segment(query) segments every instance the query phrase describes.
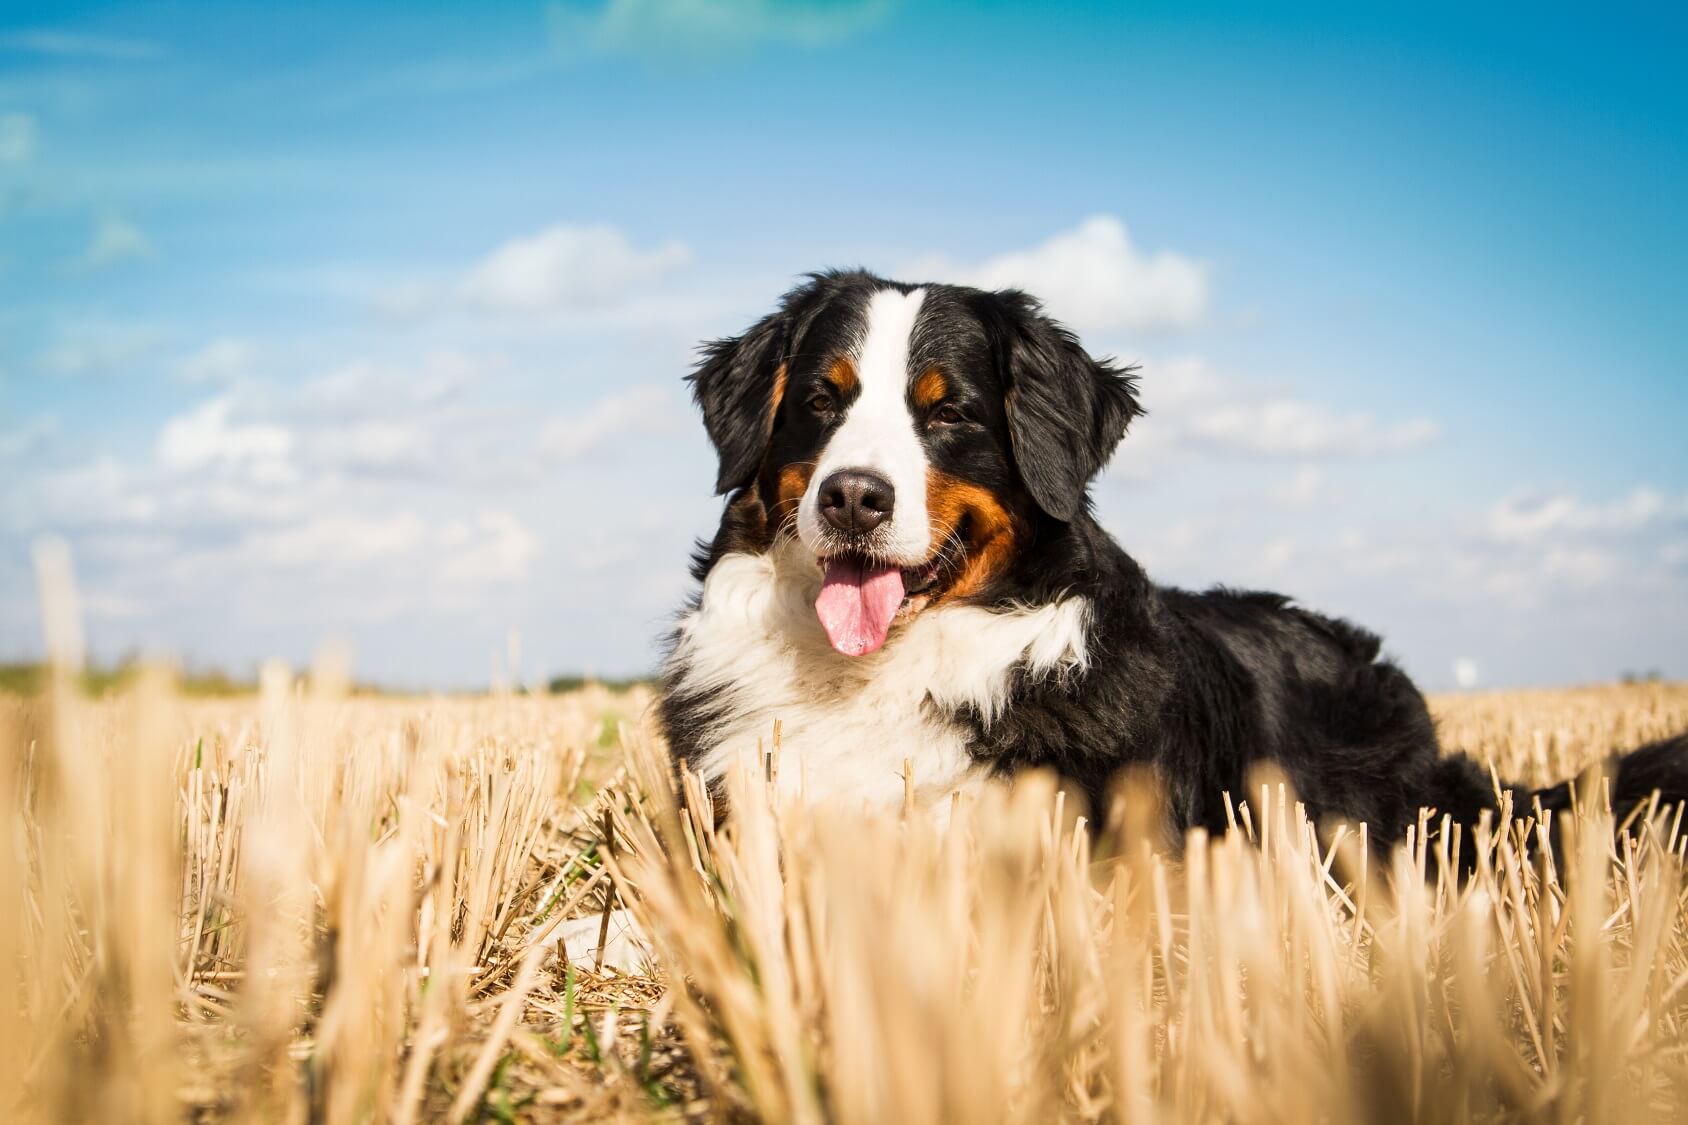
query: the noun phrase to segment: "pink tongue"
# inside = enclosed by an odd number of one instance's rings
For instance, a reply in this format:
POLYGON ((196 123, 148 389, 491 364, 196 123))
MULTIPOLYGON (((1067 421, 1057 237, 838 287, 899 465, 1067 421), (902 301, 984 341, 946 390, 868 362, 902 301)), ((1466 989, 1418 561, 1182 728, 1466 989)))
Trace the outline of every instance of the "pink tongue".
POLYGON ((838 559, 827 562, 821 591, 815 603, 817 614, 834 648, 844 655, 859 656, 874 652, 884 644, 892 621, 903 599, 904 589, 901 571, 897 567, 870 565, 861 560, 838 559))

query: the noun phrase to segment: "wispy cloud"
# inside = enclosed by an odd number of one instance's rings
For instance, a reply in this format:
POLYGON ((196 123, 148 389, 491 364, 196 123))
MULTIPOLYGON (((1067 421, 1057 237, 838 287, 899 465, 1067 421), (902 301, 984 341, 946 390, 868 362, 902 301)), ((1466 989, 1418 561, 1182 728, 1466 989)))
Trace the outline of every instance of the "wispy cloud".
POLYGON ((894 0, 576 0, 553 3, 547 9, 552 42, 565 59, 591 53, 699 60, 738 53, 762 45, 824 46, 847 40, 876 25, 895 7, 894 0))
POLYGON ((49 439, 59 432, 60 424, 56 415, 43 415, 31 419, 13 428, 0 430, 0 461, 16 460, 30 456, 43 447, 49 439))
POLYGON ((444 527, 441 538, 445 551, 439 574, 444 581, 455 584, 484 585, 518 582, 525 578, 532 563, 541 553, 540 539, 518 517, 500 508, 482 512, 472 521, 455 522, 444 527))
POLYGON ((599 224, 557 223, 533 233, 509 238, 464 267, 382 278, 355 271, 331 273, 319 281, 396 319, 420 321, 469 316, 516 326, 544 328, 589 327, 649 327, 681 321, 697 329, 701 313, 720 302, 719 294, 677 292, 669 282, 693 260, 689 246, 676 239, 641 246, 616 227, 599 224))
MULTIPOLYGON (((461 361, 429 358, 407 370, 355 363, 300 385, 275 385, 245 378, 161 423, 148 456, 97 454, 80 463, 20 462, 11 478, 0 473, 0 527, 23 540, 47 530, 70 536, 104 605, 127 609, 95 614, 153 630, 153 636, 180 635, 179 622, 218 617, 273 638, 298 625, 308 637, 411 615, 439 624, 454 614, 491 612, 497 597, 518 598, 545 546, 529 515, 491 499, 489 459, 507 451, 507 465, 542 463, 534 450, 535 427, 508 412, 483 426, 482 407, 453 395, 448 386, 461 361)), ((548 511, 562 505, 597 512, 574 483, 533 472, 500 479, 497 494, 519 499, 541 485, 559 490, 548 511)), ((5 452, 32 447, 33 436, 3 435, 5 452)))
POLYGON ((257 350, 249 341, 237 337, 225 336, 208 341, 205 345, 182 359, 177 366, 175 375, 183 381, 193 383, 229 383, 253 374, 257 350))
POLYGON ((1281 484, 1270 489, 1266 495, 1271 502, 1286 507, 1307 507, 1314 503, 1323 491, 1325 483, 1325 473, 1318 465, 1301 465, 1292 476, 1281 484))
POLYGON ((1437 422, 1424 418, 1385 423, 1369 411, 1341 411, 1324 404, 1291 399, 1270 399, 1252 403, 1216 404, 1191 415, 1185 422, 1188 438, 1228 451, 1275 456, 1370 456, 1411 451, 1435 440, 1442 430, 1437 422))
POLYGON ((1030 249, 1005 253, 971 265, 953 263, 939 256, 917 260, 904 269, 909 279, 959 282, 985 288, 1021 288, 1042 299, 1050 313, 1078 329, 1088 331, 1116 329, 1163 331, 1193 328, 1206 317, 1211 300, 1208 265, 1174 250, 1146 252, 1136 246, 1122 220, 1098 214, 1030 249))
POLYGON ((21 165, 29 162, 34 156, 37 140, 37 123, 31 114, 17 112, 0 113, 0 165, 21 165))
POLYGON ((121 216, 107 214, 98 220, 86 248, 75 264, 82 269, 102 269, 130 259, 149 257, 157 253, 152 241, 140 227, 121 216))
MULTIPOLYGON (((1220 454, 1233 456, 1311 460, 1331 458, 1371 458, 1408 453, 1438 440, 1442 426, 1426 416, 1384 422, 1374 412, 1310 400, 1271 383, 1221 374, 1200 358, 1187 357, 1162 361, 1147 361, 1142 364, 1141 394, 1149 413, 1135 425, 1115 462, 1116 472, 1141 476, 1174 455, 1220 454)), ((1322 481, 1316 466, 1306 465, 1285 496, 1312 496, 1322 481)))
MULTIPOLYGON (((1304 515, 1258 501, 1279 499, 1281 487, 1256 488, 1253 503, 1228 503, 1216 494, 1209 503, 1190 504, 1187 489, 1172 510, 1189 514, 1167 520, 1120 519, 1120 504, 1103 504, 1101 512, 1157 581, 1196 586, 1218 583, 1279 589, 1314 609, 1342 614, 1381 631, 1396 653, 1410 652, 1409 670, 1429 686, 1471 686, 1476 673, 1457 671, 1455 661, 1480 666, 1483 682, 1515 682, 1540 677, 1544 653, 1557 677, 1609 678, 1630 667, 1667 663, 1678 655, 1688 610, 1688 511, 1635 503, 1635 496, 1664 495, 1645 485, 1608 499, 1571 495, 1572 505, 1553 508, 1579 517, 1532 525, 1527 539, 1495 538, 1491 524, 1498 506, 1450 496, 1430 511, 1413 502, 1405 507, 1373 494, 1320 493, 1316 509, 1304 515), (1643 508, 1660 514, 1638 519, 1643 508)), ((1236 475, 1227 473, 1213 488, 1235 490, 1236 475)))
POLYGON ((253 465, 271 479, 292 479, 293 473, 288 461, 294 445, 293 433, 284 426, 266 423, 239 424, 231 420, 233 401, 227 395, 206 401, 186 414, 172 419, 165 424, 158 438, 157 452, 160 462, 171 469, 197 470, 218 462, 253 465))
POLYGON ((1591 503, 1570 492, 1509 496, 1494 504, 1486 517, 1486 530, 1494 542, 1533 545, 1565 534, 1624 534, 1664 525, 1688 525, 1688 493, 1676 498, 1653 488, 1640 487, 1622 498, 1604 503, 1591 503))
POLYGON ((564 460, 582 457, 618 437, 674 431, 682 422, 670 393, 660 387, 644 386, 607 396, 579 414, 553 418, 542 431, 539 444, 540 451, 550 456, 564 460))
POLYGON ((36 359, 37 366, 48 373, 61 376, 86 376, 122 373, 147 359, 162 344, 163 332, 156 326, 144 323, 91 319, 63 321, 52 333, 51 341, 36 359))
POLYGON ((14 52, 64 58, 121 61, 143 60, 161 57, 165 53, 162 45, 146 40, 84 34, 56 29, 41 28, 0 32, 0 52, 14 52))
POLYGON ((1674 497, 1644 484, 1604 502, 1565 492, 1535 500, 1505 497, 1476 516, 1463 510, 1419 545, 1422 564, 1418 568, 1425 591, 1452 600, 1493 600, 1512 610, 1534 612, 1573 593, 1585 607, 1597 596, 1659 606, 1681 596, 1682 574, 1670 574, 1669 537, 1688 528, 1688 495, 1674 497))
POLYGON ((416 513, 409 511, 391 514, 332 514, 316 516, 283 527, 258 529, 240 539, 241 548, 268 566, 281 568, 342 567, 403 558, 423 547, 428 526, 416 513))
POLYGON ((597 307, 613 303, 685 266, 692 259, 689 249, 681 242, 671 241, 646 249, 635 247, 623 233, 611 227, 558 224, 534 234, 508 240, 470 268, 457 287, 462 299, 490 311, 525 314, 597 307))

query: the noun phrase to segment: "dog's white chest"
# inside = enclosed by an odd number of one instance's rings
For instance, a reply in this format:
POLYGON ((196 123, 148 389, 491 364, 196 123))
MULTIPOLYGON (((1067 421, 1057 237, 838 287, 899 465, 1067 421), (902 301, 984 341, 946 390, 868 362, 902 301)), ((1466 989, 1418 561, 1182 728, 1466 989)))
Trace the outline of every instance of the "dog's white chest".
POLYGON ((894 631, 882 650, 863 657, 846 657, 831 649, 812 608, 819 584, 819 569, 798 550, 784 545, 765 555, 731 554, 718 561, 706 580, 700 606, 684 618, 669 670, 687 694, 709 692, 715 701, 700 757, 688 765, 708 781, 728 773, 738 758, 770 745, 776 719, 781 725, 780 787, 806 797, 895 807, 911 782, 918 804, 930 805, 982 780, 987 771, 970 755, 968 727, 953 717, 964 709, 988 723, 1006 708, 1014 670, 1022 665, 1032 676, 1064 674, 1084 668, 1087 604, 1078 597, 1040 606, 996 611, 964 606, 930 608, 894 631))

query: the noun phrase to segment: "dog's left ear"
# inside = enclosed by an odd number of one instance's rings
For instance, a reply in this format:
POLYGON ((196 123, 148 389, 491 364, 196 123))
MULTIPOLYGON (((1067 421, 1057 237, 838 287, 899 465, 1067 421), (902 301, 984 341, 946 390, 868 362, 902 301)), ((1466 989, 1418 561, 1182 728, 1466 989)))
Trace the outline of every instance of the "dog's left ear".
POLYGON ((1014 456, 1022 478, 1041 509, 1058 520, 1070 521, 1085 507, 1087 485, 1108 461, 1132 420, 1144 412, 1136 397, 1133 369, 1090 357, 1071 332, 1045 315, 1035 298, 1009 289, 992 295, 1003 304, 1006 357, 1007 417, 1014 456))
POLYGON ((688 378, 693 387, 693 396, 702 412, 706 430, 719 455, 716 494, 727 494, 752 482, 767 448, 782 381, 781 375, 790 321, 790 304, 764 319, 739 336, 721 339, 703 345, 699 365, 688 378))

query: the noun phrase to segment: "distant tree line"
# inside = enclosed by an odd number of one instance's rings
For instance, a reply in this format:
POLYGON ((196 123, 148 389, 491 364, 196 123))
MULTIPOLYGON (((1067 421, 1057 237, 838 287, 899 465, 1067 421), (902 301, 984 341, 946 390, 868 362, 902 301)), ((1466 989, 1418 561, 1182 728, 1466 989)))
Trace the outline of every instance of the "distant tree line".
MULTIPOLYGON (((180 673, 177 678, 177 689, 186 695, 212 697, 233 696, 256 691, 256 679, 238 677, 214 668, 180 673)), ((92 666, 81 673, 80 684, 86 694, 97 696, 121 690, 131 684, 139 674, 142 666, 139 661, 131 660, 108 666, 92 666)), ((0 663, 0 693, 35 694, 47 683, 47 666, 41 662, 0 663)))
POLYGON ((548 694, 562 694, 580 690, 589 686, 597 686, 613 691, 625 691, 634 687, 648 684, 652 681, 649 676, 629 678, 607 678, 585 675, 559 675, 548 680, 546 686, 548 694))

